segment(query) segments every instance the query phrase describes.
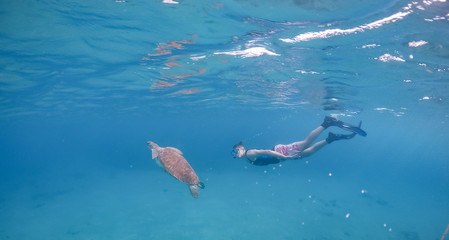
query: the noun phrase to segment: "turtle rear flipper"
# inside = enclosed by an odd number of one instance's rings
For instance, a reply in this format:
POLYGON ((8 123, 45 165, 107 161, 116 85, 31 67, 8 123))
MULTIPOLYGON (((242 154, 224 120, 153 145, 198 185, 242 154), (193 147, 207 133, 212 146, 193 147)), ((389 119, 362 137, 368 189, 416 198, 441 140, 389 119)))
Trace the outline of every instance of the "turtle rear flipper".
POLYGON ((198 198, 199 197, 200 189, 197 184, 191 184, 190 186, 189 184, 189 189, 191 194, 194 198, 198 198))

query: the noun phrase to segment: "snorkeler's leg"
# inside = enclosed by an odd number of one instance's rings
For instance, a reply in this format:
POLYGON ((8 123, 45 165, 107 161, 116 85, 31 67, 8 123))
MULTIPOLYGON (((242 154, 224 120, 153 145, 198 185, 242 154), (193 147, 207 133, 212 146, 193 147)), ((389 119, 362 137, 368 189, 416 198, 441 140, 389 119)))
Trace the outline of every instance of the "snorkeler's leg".
POLYGON ((319 150, 323 147, 329 143, 325 140, 321 140, 323 141, 320 141, 311 146, 312 147, 307 148, 301 152, 301 157, 307 157, 313 154, 319 150))
POLYGON ((300 151, 301 150, 302 150, 310 147, 312 144, 316 139, 325 129, 323 126, 320 126, 318 127, 309 133, 305 140, 301 141, 300 151))

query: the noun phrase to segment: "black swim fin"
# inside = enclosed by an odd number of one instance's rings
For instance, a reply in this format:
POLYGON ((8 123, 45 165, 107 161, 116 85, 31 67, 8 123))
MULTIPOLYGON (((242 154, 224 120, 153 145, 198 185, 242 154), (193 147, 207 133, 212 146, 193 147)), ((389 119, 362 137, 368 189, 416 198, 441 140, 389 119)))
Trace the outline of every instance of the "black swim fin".
POLYGON ((339 121, 338 125, 336 125, 336 126, 348 131, 359 134, 359 135, 363 136, 367 136, 367 133, 359 127, 361 127, 361 125, 362 121, 359 122, 359 126, 357 127, 352 125, 348 123, 342 122, 344 121, 339 121))
POLYGON ((330 144, 331 143, 334 141, 339 140, 349 139, 353 138, 356 134, 354 131, 354 133, 345 135, 346 134, 335 134, 331 132, 329 132, 328 139, 327 137, 326 142, 330 144))
POLYGON ((337 119, 332 117, 326 116, 322 124, 320 125, 327 129, 328 127, 333 126, 339 127, 343 129, 351 132, 356 133, 362 136, 366 136, 367 134, 365 131, 360 128, 361 124, 361 120, 358 127, 352 125, 348 123, 338 120, 337 119))

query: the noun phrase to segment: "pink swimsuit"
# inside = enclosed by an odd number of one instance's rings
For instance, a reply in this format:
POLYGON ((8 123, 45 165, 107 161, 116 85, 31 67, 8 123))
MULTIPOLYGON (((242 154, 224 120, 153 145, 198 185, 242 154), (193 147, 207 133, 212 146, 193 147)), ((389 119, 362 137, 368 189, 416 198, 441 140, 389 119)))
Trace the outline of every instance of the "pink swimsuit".
POLYGON ((284 155, 285 156, 293 156, 300 152, 298 144, 292 143, 293 144, 284 145, 280 144, 275 146, 273 149, 275 151, 284 155))

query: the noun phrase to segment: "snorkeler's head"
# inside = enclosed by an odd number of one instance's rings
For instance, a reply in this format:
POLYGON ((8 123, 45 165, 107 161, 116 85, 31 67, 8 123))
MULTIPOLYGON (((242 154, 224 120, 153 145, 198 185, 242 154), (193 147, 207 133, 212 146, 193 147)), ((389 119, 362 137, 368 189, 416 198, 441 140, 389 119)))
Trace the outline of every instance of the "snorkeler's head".
POLYGON ((234 148, 239 148, 243 147, 243 144, 240 140, 240 142, 234 145, 233 148, 236 149, 234 148))
POLYGON ((231 151, 231 155, 235 158, 240 157, 239 154, 240 150, 244 150, 243 144, 240 140, 240 142, 236 144, 233 146, 233 150, 231 151))

